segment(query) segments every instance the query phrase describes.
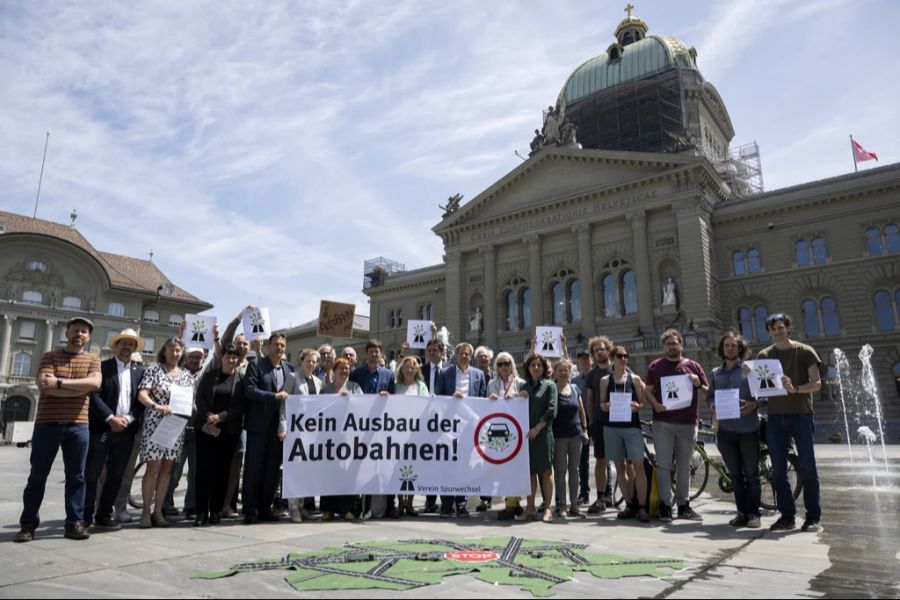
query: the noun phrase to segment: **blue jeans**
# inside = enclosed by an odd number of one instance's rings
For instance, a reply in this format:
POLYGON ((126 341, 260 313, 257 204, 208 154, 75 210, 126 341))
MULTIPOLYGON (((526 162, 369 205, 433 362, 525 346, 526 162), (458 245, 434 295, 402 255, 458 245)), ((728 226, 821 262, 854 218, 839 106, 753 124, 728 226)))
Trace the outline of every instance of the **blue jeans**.
POLYGON ((732 478, 737 511, 746 517, 751 516, 760 516, 761 486, 759 476, 759 461, 760 451, 758 430, 746 433, 741 433, 726 431, 720 428, 717 434, 717 446, 732 478))
POLYGON ((773 468, 773 477, 778 508, 783 517, 793 518, 797 512, 790 484, 787 478, 787 457, 791 437, 796 445, 799 467, 798 477, 802 479, 806 518, 817 520, 821 518, 820 489, 814 451, 814 423, 812 414, 769 414, 767 428, 767 441, 773 468))
POLYGON ((40 522, 39 511, 44 497, 46 482, 59 449, 62 448, 65 471, 65 503, 66 515, 65 526, 68 528, 84 520, 85 480, 85 467, 89 444, 88 424, 36 424, 33 431, 31 457, 31 470, 23 495, 23 509, 20 519, 20 525, 24 528, 37 528, 40 522))

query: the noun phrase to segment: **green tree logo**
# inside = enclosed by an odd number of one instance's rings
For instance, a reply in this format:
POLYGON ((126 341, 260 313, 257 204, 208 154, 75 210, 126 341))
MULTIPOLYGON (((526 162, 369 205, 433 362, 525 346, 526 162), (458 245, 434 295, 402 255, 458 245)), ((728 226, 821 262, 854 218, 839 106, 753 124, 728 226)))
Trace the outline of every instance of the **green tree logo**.
POLYGON ((775 374, 769 369, 767 365, 759 365, 755 367, 755 372, 760 381, 760 389, 774 389, 777 387, 774 380, 775 374))
POLYGON ((545 331, 542 335, 543 350, 552 352, 554 351, 555 335, 550 331, 545 331))
POLYGON ((400 468, 400 479, 402 483, 401 490, 411 492, 415 491, 414 483, 418 477, 415 473, 412 465, 407 465, 400 468))
POLYGON ((208 326, 206 320, 195 320, 192 324, 192 336, 191 341, 205 343, 205 335, 208 331, 208 326))
POLYGON ((258 310, 254 310, 250 317, 252 328, 252 333, 265 333, 265 328, 266 322, 262 315, 258 310))
POLYGON ((414 343, 425 343, 424 337, 425 331, 423 324, 416 324, 413 329, 414 339, 414 343))
POLYGON ((678 400, 678 393, 679 387, 677 383, 673 381, 669 381, 666 385, 667 395, 667 399, 674 400, 678 400))

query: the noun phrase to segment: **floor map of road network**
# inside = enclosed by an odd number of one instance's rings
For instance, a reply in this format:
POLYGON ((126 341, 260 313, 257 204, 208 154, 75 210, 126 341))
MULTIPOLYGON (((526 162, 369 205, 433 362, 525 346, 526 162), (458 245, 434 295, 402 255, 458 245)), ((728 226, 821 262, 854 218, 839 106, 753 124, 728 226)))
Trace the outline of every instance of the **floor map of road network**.
POLYGON ((587 572, 602 578, 616 578, 636 576, 666 577, 685 567, 682 560, 670 558, 627 557, 587 551, 588 545, 544 540, 526 540, 515 536, 464 540, 420 539, 397 541, 378 541, 349 543, 342 547, 328 547, 318 551, 292 553, 281 559, 263 560, 236 565, 224 571, 199 574, 194 578, 215 579, 245 572, 280 569, 292 571, 285 580, 299 591, 341 590, 375 588, 401 591, 439 583, 446 576, 470 573, 476 578, 492 584, 515 585, 537 596, 548 596, 554 594, 553 587, 572 578, 575 571, 587 572))

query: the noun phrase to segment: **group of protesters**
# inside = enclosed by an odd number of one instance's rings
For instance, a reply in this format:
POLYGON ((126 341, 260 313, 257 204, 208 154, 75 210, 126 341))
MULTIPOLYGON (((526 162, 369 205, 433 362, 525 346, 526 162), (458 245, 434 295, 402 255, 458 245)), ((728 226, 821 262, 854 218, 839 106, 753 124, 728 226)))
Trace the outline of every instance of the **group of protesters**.
MULTIPOLYGON (((345 347, 339 356, 330 344, 300 351, 296 368, 285 359, 287 337, 275 332, 265 342, 236 335, 240 315, 229 324, 211 352, 186 347, 181 337, 171 337, 161 347, 152 366, 139 364, 144 341, 129 328, 109 340, 115 356, 105 361, 87 352, 94 324, 79 316, 68 322, 65 348, 44 354, 36 380, 40 393, 31 451, 31 465, 16 542, 32 541, 40 522, 39 513, 50 469, 61 447, 65 466, 65 538, 88 539, 90 530, 114 530, 135 519, 125 508, 137 459, 143 461, 141 528, 167 527, 179 513, 172 502, 187 463, 184 517, 196 526, 217 525, 224 519, 242 518, 244 524, 290 520, 394 518, 419 515, 412 496, 328 496, 316 498, 280 498, 278 492, 286 429, 285 400, 294 395, 339 394, 377 394, 479 398, 497 402, 527 401, 531 492, 526 498, 506 497, 496 515, 498 520, 552 520, 606 512, 612 496, 611 466, 625 504, 617 519, 652 520, 641 409, 650 405, 658 498, 658 521, 703 519, 689 504, 690 459, 697 437, 700 402, 708 402, 715 414, 715 390, 739 389, 740 418, 718 420, 717 446, 734 481, 736 512, 732 527, 761 527, 759 467, 761 407, 768 410, 767 442, 772 462, 779 518, 770 526, 774 530, 794 529, 796 508, 787 475, 787 452, 792 439, 796 445, 806 513, 802 531, 819 531, 821 512, 813 440, 812 395, 820 388, 819 359, 812 347, 790 339, 791 318, 777 313, 765 321, 774 343, 757 355, 782 362, 785 397, 753 398, 748 382, 747 345, 737 331, 726 331, 716 346, 721 363, 708 375, 699 363, 683 356, 684 341, 677 329, 666 330, 660 338, 665 355, 651 362, 643 379, 629 367, 629 349, 603 336, 593 337, 572 363, 566 351, 554 362, 530 349, 520 372, 512 354, 459 342, 446 363, 444 343, 432 337, 422 359, 411 354, 407 345, 388 367, 380 341, 369 340, 359 365, 354 347, 345 347), (660 380, 676 375, 688 377, 693 387, 690 406, 667 409, 660 380), (166 441, 176 397, 186 393, 192 398, 191 417, 166 441), (630 396, 631 419, 610 418, 613 394, 630 396), (594 446, 596 501, 590 502, 589 447, 594 446), (540 490, 543 507, 535 505, 540 490)), ((469 517, 467 496, 427 496, 421 513, 469 517)), ((494 498, 481 496, 477 512, 492 511, 494 498)))

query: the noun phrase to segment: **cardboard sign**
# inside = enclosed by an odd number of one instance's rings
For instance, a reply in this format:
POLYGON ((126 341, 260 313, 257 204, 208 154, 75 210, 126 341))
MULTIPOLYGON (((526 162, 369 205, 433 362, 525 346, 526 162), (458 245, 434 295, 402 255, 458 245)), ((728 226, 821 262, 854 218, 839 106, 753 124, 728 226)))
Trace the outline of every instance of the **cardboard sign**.
POLYGON ((355 309, 355 305, 336 302, 332 301, 322 300, 320 304, 320 311, 317 331, 317 335, 335 338, 348 338, 352 337, 353 324, 355 309))

